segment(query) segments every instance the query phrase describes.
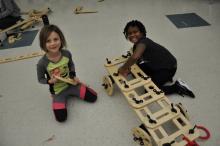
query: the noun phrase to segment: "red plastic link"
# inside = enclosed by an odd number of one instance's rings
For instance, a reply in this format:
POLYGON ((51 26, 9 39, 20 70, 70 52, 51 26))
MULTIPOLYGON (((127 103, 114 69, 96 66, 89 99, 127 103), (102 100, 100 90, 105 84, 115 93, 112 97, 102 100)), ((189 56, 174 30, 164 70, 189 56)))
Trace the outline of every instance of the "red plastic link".
POLYGON ((196 125, 196 128, 202 130, 206 133, 206 136, 200 136, 199 139, 205 140, 209 139, 211 135, 210 134, 209 130, 206 128, 205 127, 196 125))
POLYGON ((184 135, 183 140, 187 141, 187 145, 185 146, 199 146, 195 141, 191 141, 185 136, 184 135))

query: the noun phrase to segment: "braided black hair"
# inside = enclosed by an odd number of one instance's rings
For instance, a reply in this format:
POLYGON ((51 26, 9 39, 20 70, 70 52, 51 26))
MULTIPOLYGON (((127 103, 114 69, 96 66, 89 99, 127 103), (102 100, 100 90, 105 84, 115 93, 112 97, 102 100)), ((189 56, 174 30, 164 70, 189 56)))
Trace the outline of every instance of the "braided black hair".
POLYGON ((126 40, 128 37, 128 28, 131 27, 138 27, 141 33, 143 33, 144 36, 146 36, 146 32, 147 34, 145 27, 140 21, 136 20, 131 20, 133 21, 128 22, 125 27, 124 30, 124 32, 123 32, 125 36, 126 40))

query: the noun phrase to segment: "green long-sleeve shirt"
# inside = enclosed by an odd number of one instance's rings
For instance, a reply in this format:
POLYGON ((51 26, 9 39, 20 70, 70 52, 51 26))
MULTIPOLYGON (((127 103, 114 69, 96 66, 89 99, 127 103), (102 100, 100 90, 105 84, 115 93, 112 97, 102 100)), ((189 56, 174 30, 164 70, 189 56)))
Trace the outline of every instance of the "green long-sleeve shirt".
POLYGON ((69 86, 67 83, 60 81, 58 81, 54 84, 50 84, 48 82, 48 80, 50 80, 53 73, 55 72, 59 72, 60 76, 64 78, 73 78, 75 75, 75 67, 73 62, 71 53, 67 50, 62 50, 61 52, 62 56, 60 60, 59 61, 55 63, 49 60, 45 54, 38 62, 37 67, 37 73, 38 81, 43 84, 48 84, 49 84, 50 87, 50 90, 51 94, 57 94, 59 93, 69 86))

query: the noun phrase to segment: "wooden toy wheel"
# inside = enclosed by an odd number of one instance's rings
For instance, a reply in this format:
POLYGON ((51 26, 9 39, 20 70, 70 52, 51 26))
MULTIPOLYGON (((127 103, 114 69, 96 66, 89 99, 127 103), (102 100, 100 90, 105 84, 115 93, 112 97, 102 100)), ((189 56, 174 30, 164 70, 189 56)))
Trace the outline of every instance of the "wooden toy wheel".
POLYGON ((180 111, 184 116, 187 120, 190 120, 189 115, 187 112, 187 111, 183 106, 181 103, 179 103, 175 105, 180 109, 180 111))
POLYGON ((150 135, 147 133, 142 129, 138 127, 134 128, 132 130, 134 138, 134 141, 142 146, 152 146, 152 143, 150 135))
POLYGON ((110 76, 104 76, 103 79, 103 84, 102 84, 108 95, 111 96, 113 93, 113 82, 110 76))

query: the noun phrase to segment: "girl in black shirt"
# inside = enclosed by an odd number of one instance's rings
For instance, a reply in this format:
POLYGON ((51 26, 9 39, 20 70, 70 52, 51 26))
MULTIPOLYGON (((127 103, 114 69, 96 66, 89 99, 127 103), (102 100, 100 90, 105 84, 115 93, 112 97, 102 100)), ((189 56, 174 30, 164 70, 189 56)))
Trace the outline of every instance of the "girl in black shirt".
POLYGON ((175 57, 164 47, 156 43, 150 39, 146 37, 146 30, 143 24, 140 22, 136 20, 131 20, 133 21, 128 22, 124 29, 124 34, 126 38, 127 39, 134 44, 133 49, 133 53, 132 55, 123 66, 119 68, 119 73, 125 76, 129 73, 129 68, 135 63, 149 76, 150 76, 152 80, 160 89, 164 91, 166 95, 168 94, 177 93, 181 95, 187 95, 193 98, 195 97, 195 96, 186 83, 179 79, 173 84, 168 86, 164 84, 166 83, 173 80, 173 76, 175 75, 177 67, 177 61, 175 57))

